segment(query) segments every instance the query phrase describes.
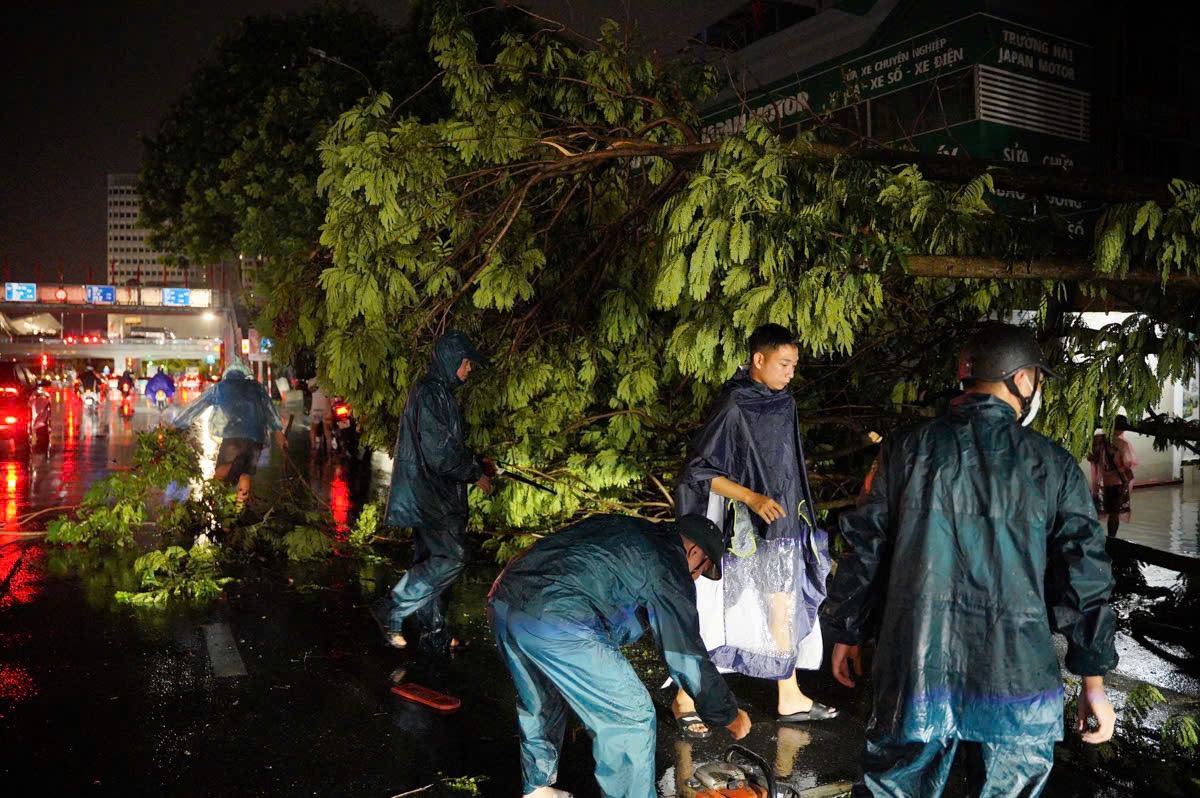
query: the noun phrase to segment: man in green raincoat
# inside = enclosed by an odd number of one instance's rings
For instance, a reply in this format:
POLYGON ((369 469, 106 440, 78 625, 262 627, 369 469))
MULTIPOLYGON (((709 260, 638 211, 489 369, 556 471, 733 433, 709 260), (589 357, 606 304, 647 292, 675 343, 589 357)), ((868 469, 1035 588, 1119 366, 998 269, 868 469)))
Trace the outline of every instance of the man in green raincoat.
POLYGON ((1112 735, 1115 714, 1104 692, 1103 675, 1116 666, 1114 615, 1108 601, 1112 580, 1105 542, 1082 471, 1069 453, 1028 427, 1041 403, 1041 379, 1052 375, 1033 336, 1021 326, 993 325, 974 337, 961 356, 958 375, 965 391, 942 417, 896 434, 885 443, 856 509, 840 519, 847 545, 823 609, 826 633, 836 641, 832 657, 834 676, 849 687, 861 671, 859 644, 871 635, 878 636, 873 668, 874 702, 857 796, 940 796, 958 747, 965 749, 973 794, 987 796, 1038 796, 1050 775, 1055 742, 1063 737, 1063 680, 1051 636, 1056 630, 1067 638, 1066 667, 1083 678, 1077 725, 1085 742, 1102 743, 1112 735))
POLYGON ((422 628, 422 642, 434 650, 452 650, 462 644, 447 628, 445 617, 451 586, 467 565, 467 489, 472 483, 488 494, 491 489, 490 461, 477 457, 465 446, 465 430, 454 392, 483 360, 473 344, 463 332, 449 331, 435 342, 427 374, 412 388, 403 413, 394 454, 393 474, 385 521, 392 526, 411 527, 414 531, 413 565, 392 590, 390 604, 377 609, 388 645, 404 649, 408 644, 401 631, 404 619, 415 615, 422 628))

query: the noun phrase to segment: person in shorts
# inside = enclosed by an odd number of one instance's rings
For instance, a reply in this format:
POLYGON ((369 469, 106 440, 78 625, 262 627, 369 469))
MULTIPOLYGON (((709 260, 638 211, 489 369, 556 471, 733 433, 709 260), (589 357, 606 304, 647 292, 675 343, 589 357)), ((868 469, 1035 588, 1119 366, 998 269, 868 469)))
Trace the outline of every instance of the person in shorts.
POLYGON ((176 428, 185 429, 211 407, 210 432, 221 439, 213 477, 237 488, 237 501, 242 505, 250 496, 251 478, 256 472, 257 459, 272 432, 280 449, 287 451, 287 442, 279 415, 265 388, 252 378, 249 368, 239 360, 234 360, 225 370, 221 382, 208 390, 186 407, 173 423, 176 428))
POLYGON ((315 451, 317 446, 318 429, 320 432, 327 450, 331 439, 330 415, 331 411, 331 404, 330 399, 323 389, 319 381, 310 382, 311 392, 310 427, 309 435, 311 448, 315 451))

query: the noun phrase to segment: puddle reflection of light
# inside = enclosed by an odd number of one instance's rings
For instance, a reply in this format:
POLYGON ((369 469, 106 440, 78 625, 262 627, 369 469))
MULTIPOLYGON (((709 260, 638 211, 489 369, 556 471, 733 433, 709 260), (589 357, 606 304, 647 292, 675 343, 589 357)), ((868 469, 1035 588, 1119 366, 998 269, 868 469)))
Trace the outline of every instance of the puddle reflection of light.
POLYGON ((26 701, 35 696, 37 692, 35 682, 27 670, 18 666, 0 663, 0 700, 13 703, 20 703, 26 701))
POLYGON ((348 521, 350 508, 350 492, 348 483, 345 477, 345 469, 339 464, 335 469, 333 478, 330 484, 330 503, 331 513, 335 522, 336 538, 341 541, 346 540, 349 529, 348 521))
POLYGON ((210 422, 212 411, 211 408, 204 411, 192 425, 192 429, 197 431, 197 439, 200 446, 200 464, 202 475, 205 480, 212 479, 215 471, 215 461, 219 447, 219 441, 211 435, 210 422))
POLYGON ((23 480, 24 468, 18 469, 18 463, 9 461, 4 467, 4 493, 3 528, 8 531, 17 531, 19 527, 18 521, 20 510, 18 503, 19 489, 23 480))
MULTIPOLYGON (((6 610, 14 605, 25 604, 31 601, 41 588, 40 561, 44 554, 44 550, 40 546, 22 545, 19 541, 7 542, 9 544, 0 546, 0 583, 6 586, 4 592, 0 596, 0 610, 6 610)), ((0 533, 0 540, 5 537, 0 533)), ((0 698, 3 692, 0 688, 0 698)))

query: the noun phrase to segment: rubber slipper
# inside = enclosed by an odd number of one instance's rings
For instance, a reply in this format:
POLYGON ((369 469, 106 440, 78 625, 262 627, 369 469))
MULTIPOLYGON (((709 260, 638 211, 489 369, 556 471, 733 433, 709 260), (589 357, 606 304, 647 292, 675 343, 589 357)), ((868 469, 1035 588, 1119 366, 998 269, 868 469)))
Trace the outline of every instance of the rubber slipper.
POLYGON ((799 723, 829 720, 837 717, 839 712, 836 708, 830 707, 814 701, 811 709, 807 711, 795 713, 787 715, 779 715, 776 722, 785 723, 799 723))
POLYGON ((697 713, 693 712, 679 716, 676 719, 679 729, 680 735, 685 739, 706 739, 712 736, 712 731, 697 713), (690 727, 696 725, 703 725, 706 730, 702 732, 694 730, 690 727))
POLYGON ((461 701, 457 698, 423 686, 412 683, 402 683, 391 688, 392 693, 406 700, 423 705, 442 713, 451 713, 457 711, 461 706, 461 701))

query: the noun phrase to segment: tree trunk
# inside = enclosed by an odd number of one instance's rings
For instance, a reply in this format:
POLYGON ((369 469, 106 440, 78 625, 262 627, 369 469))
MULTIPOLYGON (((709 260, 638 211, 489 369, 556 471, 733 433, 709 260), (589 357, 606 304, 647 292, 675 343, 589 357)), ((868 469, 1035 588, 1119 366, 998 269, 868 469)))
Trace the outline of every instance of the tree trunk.
MULTIPOLYGON (((991 257, 912 255, 907 257, 907 273, 920 277, 959 279, 1044 280, 1071 282, 1093 281, 1158 286, 1164 282, 1160 273, 1144 271, 1130 272, 1122 276, 1097 273, 1091 263, 1075 258, 1041 258, 1022 263, 1006 263, 1003 259, 991 257)), ((1200 275, 1179 273, 1170 273, 1164 283, 1173 288, 1200 289, 1200 275)))

